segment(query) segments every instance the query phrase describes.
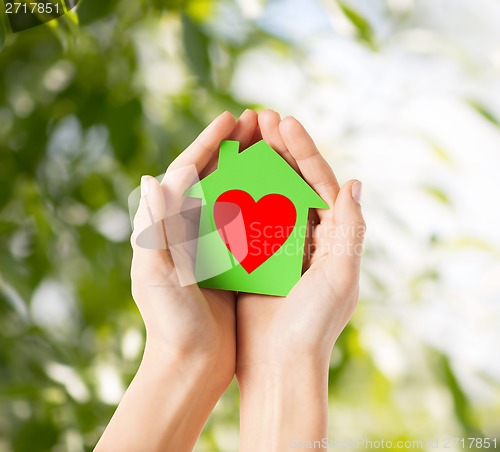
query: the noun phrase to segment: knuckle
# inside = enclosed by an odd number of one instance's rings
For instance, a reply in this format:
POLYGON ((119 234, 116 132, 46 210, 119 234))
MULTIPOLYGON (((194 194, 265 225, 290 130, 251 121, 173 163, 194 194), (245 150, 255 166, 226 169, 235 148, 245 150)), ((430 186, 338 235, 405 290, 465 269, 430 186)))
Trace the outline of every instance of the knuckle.
POLYGON ((357 220, 354 222, 355 230, 359 237, 360 238, 364 238, 365 234, 366 236, 367 226, 365 221, 362 217, 361 219, 357 220))

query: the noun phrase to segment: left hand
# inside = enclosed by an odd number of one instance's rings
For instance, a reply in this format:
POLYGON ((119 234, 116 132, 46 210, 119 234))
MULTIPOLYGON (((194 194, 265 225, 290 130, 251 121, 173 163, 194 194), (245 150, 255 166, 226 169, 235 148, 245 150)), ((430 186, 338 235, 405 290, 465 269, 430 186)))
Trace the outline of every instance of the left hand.
MULTIPOLYGON (((133 297, 142 315, 147 331, 146 347, 140 367, 96 447, 95 451, 187 451, 192 450, 209 414, 234 376, 236 343, 235 336, 235 292, 199 288, 196 284, 183 286, 179 281, 178 272, 185 269, 175 269, 169 244, 175 243, 179 231, 164 227, 166 217, 179 213, 183 193, 190 181, 179 176, 191 168, 201 177, 214 169, 220 141, 229 138, 245 143, 251 140, 257 124, 257 115, 247 110, 237 122, 230 113, 223 113, 172 163, 161 183, 146 175, 142 181, 143 194, 134 221, 134 232, 132 236, 133 258, 131 273, 133 297), (155 242, 149 248, 139 243, 145 234, 155 242)), ((183 221, 182 215, 177 215, 178 221, 183 221)))
POLYGON ((220 140, 229 139, 240 141, 244 147, 250 141, 257 126, 257 114, 249 109, 236 121, 230 113, 225 112, 213 121, 200 135, 169 167, 161 183, 151 176, 144 176, 141 183, 142 195, 138 211, 134 220, 134 232, 131 239, 134 252, 131 273, 133 296, 144 320, 147 332, 146 349, 154 349, 185 362, 193 360, 209 363, 213 373, 213 381, 218 381, 222 392, 233 378, 235 369, 235 292, 200 288, 196 284, 182 285, 179 280, 179 272, 186 270, 175 267, 170 244, 180 238, 171 236, 193 226, 180 212, 184 192, 192 181, 188 178, 193 175, 203 177, 214 169, 220 140), (148 249, 140 244, 140 234, 148 228, 153 237, 161 245, 148 249), (177 221, 176 227, 169 227, 169 216, 177 221))

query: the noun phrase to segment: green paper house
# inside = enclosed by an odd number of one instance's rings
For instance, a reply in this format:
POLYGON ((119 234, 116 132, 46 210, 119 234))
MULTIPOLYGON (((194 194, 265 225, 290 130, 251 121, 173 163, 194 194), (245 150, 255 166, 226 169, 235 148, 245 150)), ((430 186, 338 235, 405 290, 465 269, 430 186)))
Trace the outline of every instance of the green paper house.
POLYGON ((185 196, 201 198, 202 204, 195 270, 195 277, 201 287, 283 296, 287 295, 301 276, 308 212, 310 208, 329 208, 318 195, 286 161, 263 140, 240 152, 237 141, 222 141, 220 147, 218 169, 186 191, 185 196))

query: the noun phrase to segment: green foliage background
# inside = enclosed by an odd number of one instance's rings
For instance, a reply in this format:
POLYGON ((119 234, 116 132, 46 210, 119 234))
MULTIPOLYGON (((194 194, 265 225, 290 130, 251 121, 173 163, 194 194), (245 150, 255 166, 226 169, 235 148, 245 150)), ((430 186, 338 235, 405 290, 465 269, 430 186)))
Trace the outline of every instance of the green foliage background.
MULTIPOLYGON (((258 102, 245 104, 235 99, 230 88, 237 56, 251 48, 264 45, 284 55, 300 54, 300 45, 275 36, 249 19, 241 40, 226 39, 207 24, 221 2, 214 0, 120 0, 100 1, 82 0, 76 11, 46 25, 14 35, 10 33, 5 14, 1 12, 0 39, 0 451, 90 451, 115 409, 119 389, 127 386, 138 366, 143 338, 142 322, 130 294, 129 268, 131 253, 127 235, 128 195, 136 187, 142 174, 160 174, 214 116, 226 109, 238 115, 246 108, 263 108, 258 102), (163 57, 184 80, 180 84, 166 72, 164 80, 165 92, 156 98, 144 89, 144 58, 157 58, 140 49, 148 44, 148 30, 166 22, 168 47, 163 57), (109 230, 109 224, 116 224, 116 230, 109 230)), ((445 415, 448 436, 496 436, 500 430, 491 430, 492 416, 500 418, 499 405, 486 409, 476 406, 463 389, 446 355, 425 345, 418 349, 418 372, 396 385, 379 370, 369 352, 360 343, 360 327, 355 323, 344 332, 332 359, 330 382, 331 407, 334 432, 343 416, 353 418, 344 434, 399 440, 422 438, 439 433, 423 408, 407 411, 421 393, 431 388, 446 402, 445 415)), ((236 450, 238 425, 238 393, 233 384, 209 421, 199 441, 198 450, 236 450)), ((336 3, 355 30, 355 38, 372 53, 379 47, 369 21, 349 3, 336 3)), ((376 289, 383 294, 383 280, 376 289)))

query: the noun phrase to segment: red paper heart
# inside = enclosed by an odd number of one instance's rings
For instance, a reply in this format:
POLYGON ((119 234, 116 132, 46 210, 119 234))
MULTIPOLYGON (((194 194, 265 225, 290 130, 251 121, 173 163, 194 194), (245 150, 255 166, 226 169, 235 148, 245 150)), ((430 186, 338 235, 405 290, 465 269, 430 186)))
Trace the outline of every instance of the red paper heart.
POLYGON ((217 229, 227 247, 248 273, 252 272, 273 255, 280 248, 290 235, 295 226, 296 218, 296 212, 295 207, 291 200, 281 194, 268 194, 256 202, 249 193, 241 190, 231 190, 221 194, 217 199, 214 206, 214 218, 217 229))

